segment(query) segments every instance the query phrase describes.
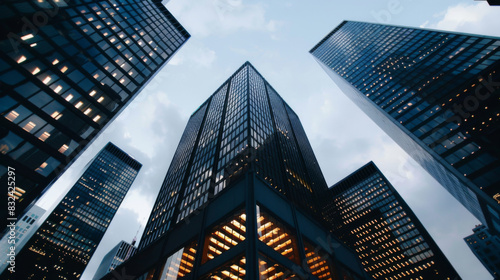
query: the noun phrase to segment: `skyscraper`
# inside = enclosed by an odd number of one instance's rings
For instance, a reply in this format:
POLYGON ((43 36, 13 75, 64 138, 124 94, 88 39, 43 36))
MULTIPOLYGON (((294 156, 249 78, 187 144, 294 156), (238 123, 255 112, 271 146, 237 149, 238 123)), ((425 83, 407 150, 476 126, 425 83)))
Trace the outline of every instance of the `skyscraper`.
POLYGON ((104 127, 131 101, 182 45, 190 36, 166 9, 160 0, 130 1, 124 0, 96 1, 48 1, 6 0, 0 4, 1 15, 0 30, 4 35, 0 41, 0 114, 0 177, 3 185, 8 167, 15 167, 17 190, 10 195, 16 198, 16 216, 21 215, 24 209, 39 197, 46 188, 89 144, 104 127))
POLYGON ((500 125, 500 102, 498 98, 500 75, 500 38, 359 22, 344 21, 325 37, 310 51, 321 66, 351 100, 357 105, 475 216, 496 232, 500 232, 500 205, 492 198, 500 194, 500 125))
POLYGON ((457 273, 410 208, 373 162, 370 162, 334 185, 329 190, 329 195, 324 195, 324 216, 334 233, 349 246, 357 252, 366 271, 375 279, 460 279, 457 273))
POLYGON ((43 215, 47 211, 35 205, 33 205, 27 213, 18 221, 16 221, 14 241, 12 241, 10 233, 5 235, 0 241, 0 273, 9 265, 10 257, 15 255, 11 253, 10 247, 15 246, 18 252, 31 237, 34 233, 36 228, 36 223, 43 215))
POLYGON ((138 173, 142 165, 123 151, 111 143, 108 143, 93 160, 79 179, 40 227, 16 257, 16 269, 13 274, 6 270, 1 277, 12 277, 16 279, 79 279, 86 266, 96 249, 112 219, 138 173))
POLYGON ((478 259, 491 274, 494 278, 496 280, 500 279, 500 258, 499 254, 500 250, 500 238, 498 235, 494 235, 483 225, 477 225, 473 230, 473 234, 464 238, 465 241, 471 250, 475 255, 478 259))
MULTIPOLYGON (((146 227, 137 253, 125 263, 115 269, 115 273, 136 279, 288 279, 314 276, 320 279, 367 279, 356 254, 331 235, 314 217, 320 210, 316 205, 318 195, 328 189, 298 117, 277 93, 250 63, 246 62, 205 102, 195 111, 189 120, 166 176, 146 227)), ((113 275, 108 274, 102 279, 114 279, 113 275)))
POLYGON ((125 261, 135 253, 137 249, 134 245, 135 245, 135 238, 131 245, 125 241, 121 241, 103 257, 103 259, 96 272, 93 279, 97 280, 101 278, 108 273, 116 268, 117 266, 125 261))

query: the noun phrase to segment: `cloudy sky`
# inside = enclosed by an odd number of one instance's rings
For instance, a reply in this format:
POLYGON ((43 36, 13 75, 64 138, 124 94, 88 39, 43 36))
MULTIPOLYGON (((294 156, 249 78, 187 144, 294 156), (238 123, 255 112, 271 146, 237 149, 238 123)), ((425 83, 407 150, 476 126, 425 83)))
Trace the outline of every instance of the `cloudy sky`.
POLYGON ((143 167, 82 277, 83 280, 90 280, 105 254, 121 240, 131 241, 137 232, 141 235, 159 189, 189 116, 203 102, 245 61, 250 61, 296 112, 301 120, 318 159, 328 184, 332 185, 371 160, 377 164, 418 216, 463 279, 492 279, 463 241, 478 221, 423 170, 350 101, 342 93, 323 71, 308 52, 312 47, 343 20, 354 20, 500 36, 500 7, 490 7, 484 2, 469 0, 414 1, 401 0, 315 1, 302 1, 198 0, 171 0, 166 6, 192 36, 181 49, 145 89, 56 183, 37 204, 50 211, 81 175, 83 166, 110 140, 140 161, 143 167))

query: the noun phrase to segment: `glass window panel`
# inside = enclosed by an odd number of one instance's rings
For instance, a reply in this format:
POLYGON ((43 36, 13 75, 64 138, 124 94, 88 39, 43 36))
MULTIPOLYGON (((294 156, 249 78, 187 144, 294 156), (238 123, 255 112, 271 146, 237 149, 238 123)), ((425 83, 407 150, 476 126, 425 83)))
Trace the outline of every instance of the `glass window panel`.
POLYGON ((261 207, 257 204, 257 227, 259 240, 263 242, 284 256, 288 258, 298 264, 299 263, 298 250, 297 250, 295 234, 289 228, 261 209, 261 207))
POLYGON ((224 252, 229 250, 245 239, 246 229, 245 225, 246 219, 246 215, 243 210, 241 210, 219 224, 212 229, 205 239, 202 260, 203 263, 215 258, 224 252))
POLYGON ((161 275, 161 280, 174 280, 182 278, 191 273, 193 269, 197 246, 196 242, 192 242, 191 244, 179 250, 169 257, 166 262, 163 268, 161 275))
POLYGON ((15 149, 23 140, 21 137, 10 131, 9 131, 7 135, 4 137, 0 139, 0 153, 5 155, 6 154, 15 149))
POLYGON ((219 280, 226 279, 242 280, 245 279, 246 272, 245 268, 246 260, 244 256, 240 256, 212 272, 209 273, 200 279, 206 280, 211 279, 219 280))

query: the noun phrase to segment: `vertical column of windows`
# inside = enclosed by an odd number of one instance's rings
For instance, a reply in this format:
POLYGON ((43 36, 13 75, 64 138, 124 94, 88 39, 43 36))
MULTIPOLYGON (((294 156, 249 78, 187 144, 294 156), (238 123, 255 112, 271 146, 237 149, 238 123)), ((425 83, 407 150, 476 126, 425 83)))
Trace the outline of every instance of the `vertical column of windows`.
POLYGON ((248 94, 247 81, 247 76, 248 66, 241 69, 237 74, 233 76, 230 86, 228 100, 226 106, 226 114, 224 120, 223 130, 220 148, 219 159, 217 165, 217 172, 215 180, 215 194, 216 194, 226 187, 226 179, 233 175, 233 170, 226 168, 236 156, 246 149, 248 145, 247 143, 248 131, 247 112, 248 108, 247 103, 248 94))
POLYGON ((224 103, 226 98, 228 84, 224 84, 211 98, 211 102, 195 153, 192 165, 189 171, 189 175, 184 193, 184 197, 179 206, 179 216, 178 220, 181 220, 205 203, 208 199, 208 192, 212 178, 212 173, 217 145, 224 103))

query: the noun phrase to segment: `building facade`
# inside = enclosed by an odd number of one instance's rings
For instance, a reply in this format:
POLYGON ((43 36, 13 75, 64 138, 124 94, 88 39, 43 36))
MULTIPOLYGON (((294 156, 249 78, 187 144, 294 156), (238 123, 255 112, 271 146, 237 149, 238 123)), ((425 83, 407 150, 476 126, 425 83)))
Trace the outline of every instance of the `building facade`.
POLYGON ((340 239, 357 252, 366 271, 375 279, 444 279, 461 279, 457 273, 413 212, 398 193, 373 162, 370 162, 334 185, 329 190, 329 195, 324 195, 324 216, 331 229, 340 239))
POLYGON ((15 233, 14 238, 10 240, 10 233, 4 236, 0 241, 0 273, 3 272, 8 265, 7 261, 10 259, 10 247, 15 245, 17 253, 31 237, 34 233, 35 225, 43 215, 47 211, 35 205, 34 204, 20 220, 16 222, 15 233))
POLYGON ((134 245, 135 245, 135 238, 131 245, 124 241, 119 242, 113 249, 104 256, 93 278, 96 280, 101 278, 108 273, 116 268, 117 266, 125 261, 135 253, 137 249, 134 245))
POLYGON ((464 238, 465 241, 471 250, 474 254, 484 266, 491 274, 495 280, 500 279, 500 238, 498 235, 494 235, 483 225, 477 225, 473 230, 473 234, 464 238))
POLYGON ((7 167, 16 168, 17 189, 9 195, 16 199, 16 216, 21 215, 24 209, 38 198, 52 181, 82 152, 103 128, 131 101, 182 45, 190 36, 163 5, 160 0, 135 1, 131 0, 85 1, 49 0, 31 1, 25 0, 21 1, 7 0, 0 4, 1 16, 0 29, 4 35, 0 40, 0 115, 0 175, 3 183, 6 178, 7 167))
POLYGON ((16 257, 16 270, 13 274, 5 270, 1 279, 78 279, 81 275, 97 247, 121 203, 137 175, 142 165, 112 143, 108 143, 98 154, 88 166, 84 173, 56 207, 16 257))
MULTIPOLYGON (((304 279, 314 276, 320 279, 368 279, 355 253, 345 246, 322 226, 314 216, 322 209, 315 208, 318 194, 327 190, 326 184, 298 117, 277 93, 250 63, 246 62, 205 102, 191 116, 172 161, 144 232, 138 252, 126 262, 116 268, 115 272, 133 279, 163 280, 169 279, 304 279)), ((114 275, 109 274, 101 279, 113 279, 114 275)))
POLYGON ((414 28, 359 22, 344 21, 325 37, 310 51, 321 66, 351 100, 356 104, 475 216, 494 231, 500 232, 500 204, 493 198, 500 193, 500 145, 500 125, 500 100, 496 97, 500 92, 500 38, 445 32, 414 28))

